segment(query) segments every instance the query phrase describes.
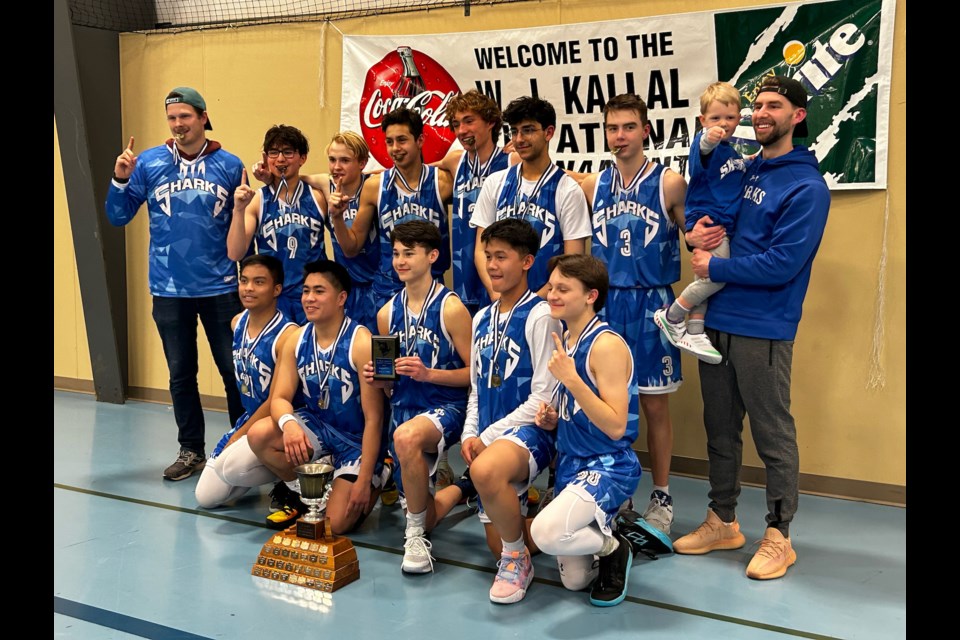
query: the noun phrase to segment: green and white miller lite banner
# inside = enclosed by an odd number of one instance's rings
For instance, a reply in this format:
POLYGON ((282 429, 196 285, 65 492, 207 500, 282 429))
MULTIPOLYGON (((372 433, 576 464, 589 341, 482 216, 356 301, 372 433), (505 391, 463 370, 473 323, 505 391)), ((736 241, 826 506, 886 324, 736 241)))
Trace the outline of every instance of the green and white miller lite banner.
MULTIPOLYGON (((809 94, 807 120, 810 135, 803 141, 816 155, 828 184, 835 188, 886 188, 887 142, 894 2, 862 1, 854 2, 829 2, 797 4, 714 14, 718 77, 728 81, 740 90, 746 108, 750 105, 764 77, 772 74, 789 76, 802 82, 809 94), (742 34, 747 37, 724 38, 722 34, 742 34)), ((738 146, 744 155, 756 153, 760 147, 754 142, 752 127, 740 126, 738 146)), ((749 125, 749 108, 742 110, 742 125, 749 125)))
POLYGON ((475 88, 494 98, 503 109, 514 98, 534 94, 551 102, 557 111, 557 129, 550 143, 551 157, 562 167, 580 172, 597 172, 612 162, 602 128, 602 107, 611 96, 626 92, 637 93, 648 105, 651 130, 647 155, 685 175, 690 143, 698 128, 699 96, 707 85, 719 79, 737 86, 743 97, 742 120, 733 140, 746 156, 758 151, 750 121, 752 100, 765 75, 788 75, 807 87, 809 137, 796 140, 815 152, 829 186, 836 189, 886 188, 889 96, 893 45, 894 0, 852 0, 780 4, 756 8, 691 13, 548 27, 410 36, 344 36, 341 127, 363 132, 376 164, 390 165, 379 126, 385 114, 404 105, 420 112, 426 126, 425 160, 432 163, 460 144, 449 130, 443 109, 455 93, 475 88))

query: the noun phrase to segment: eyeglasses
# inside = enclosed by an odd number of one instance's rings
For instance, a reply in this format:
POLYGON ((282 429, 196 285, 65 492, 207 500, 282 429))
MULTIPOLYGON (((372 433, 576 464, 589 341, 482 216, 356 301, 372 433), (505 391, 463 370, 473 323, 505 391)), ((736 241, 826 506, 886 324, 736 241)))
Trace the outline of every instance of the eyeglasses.
POLYGON ((267 153, 268 157, 273 158, 277 158, 281 153, 287 159, 291 159, 298 153, 295 149, 282 149, 284 150, 272 149, 268 150, 267 153))
POLYGON ((530 125, 528 126, 524 126, 518 129, 516 128, 510 128, 509 130, 511 137, 527 137, 531 136, 536 133, 543 130, 543 128, 530 125))

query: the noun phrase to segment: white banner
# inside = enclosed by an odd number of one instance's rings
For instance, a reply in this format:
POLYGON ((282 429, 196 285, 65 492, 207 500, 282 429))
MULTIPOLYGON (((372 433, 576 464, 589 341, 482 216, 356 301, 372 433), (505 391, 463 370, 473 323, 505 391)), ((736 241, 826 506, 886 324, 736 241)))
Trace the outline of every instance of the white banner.
POLYGON ((344 36, 341 127, 363 132, 375 162, 389 166, 378 126, 384 114, 403 105, 420 111, 426 126, 425 162, 435 162, 458 143, 448 128, 443 108, 450 96, 475 88, 495 99, 502 108, 517 97, 534 94, 549 101, 557 111, 557 129, 550 146, 552 159, 566 169, 595 173, 611 162, 602 128, 602 107, 614 94, 636 93, 647 103, 652 130, 648 155, 685 176, 689 144, 696 130, 700 93, 718 78, 717 31, 738 23, 744 31, 724 46, 723 67, 741 59, 744 63, 726 80, 734 82, 747 99, 737 137, 745 154, 757 152, 749 119, 749 96, 764 74, 790 75, 805 83, 811 96, 811 137, 804 141, 823 163, 828 153, 834 152, 823 169, 832 188, 878 188, 886 185, 886 90, 889 86, 890 42, 868 41, 859 30, 869 28, 889 40, 894 15, 886 0, 861 0, 857 2, 796 3, 755 9, 694 13, 581 24, 496 31, 407 36, 344 36), (855 98, 837 100, 848 74, 856 77, 855 98), (840 125, 846 121, 868 122, 869 136, 858 130, 845 134, 840 125), (812 72, 826 81, 811 88, 812 72), (855 140, 852 151, 842 144, 845 136, 855 140), (813 114, 829 123, 817 129, 813 114), (863 83, 857 65, 870 71, 863 83), (871 14, 878 25, 865 24, 871 14), (844 47, 836 52, 841 36, 844 47), (814 144, 822 144, 822 155, 814 144))

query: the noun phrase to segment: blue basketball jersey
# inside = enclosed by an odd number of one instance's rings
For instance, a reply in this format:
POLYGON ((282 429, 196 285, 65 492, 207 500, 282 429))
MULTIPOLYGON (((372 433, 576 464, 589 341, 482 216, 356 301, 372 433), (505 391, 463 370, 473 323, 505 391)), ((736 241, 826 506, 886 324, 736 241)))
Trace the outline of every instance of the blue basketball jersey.
POLYGON ((557 187, 565 175, 554 163, 549 166, 531 197, 523 195, 520 188, 522 183, 521 172, 522 165, 519 164, 508 170, 497 200, 496 220, 515 218, 524 220, 531 224, 540 237, 540 247, 533 265, 528 273, 529 288, 536 293, 548 280, 549 276, 547 270, 549 261, 553 256, 562 254, 564 249, 564 241, 558 216, 557 187))
MULTIPOLYGON (((614 441, 593 424, 574 397, 562 384, 558 386, 559 399, 557 437, 557 450, 565 455, 581 457, 592 457, 600 454, 611 453, 630 448, 638 436, 639 414, 639 400, 637 379, 633 372, 633 359, 627 350, 630 361, 629 398, 626 433, 618 440, 614 441)), ((578 375, 599 398, 600 393, 589 367, 589 357, 597 338, 606 331, 624 340, 604 322, 597 322, 582 338, 572 355, 578 375)))
POLYGON ((270 185, 260 188, 260 208, 257 232, 255 236, 258 253, 277 257, 283 264, 284 276, 283 296, 299 301, 304 281, 303 268, 305 264, 326 257, 324 242, 325 214, 316 199, 312 189, 301 180, 299 180, 288 203, 270 185))
MULTIPOLYGON (((427 368, 446 370, 463 368, 465 364, 459 355, 443 319, 443 310, 447 297, 455 294, 436 280, 418 317, 411 314, 406 305, 406 290, 397 293, 389 302, 388 329, 390 335, 400 336, 400 357, 418 355, 427 368)), ((393 407, 423 411, 445 405, 454 405, 466 410, 468 389, 415 381, 411 377, 400 375, 394 383, 392 401, 393 407)))
POLYGON ((547 302, 529 290, 508 313, 499 314, 499 300, 478 312, 475 328, 473 350, 476 355, 474 384, 477 391, 478 407, 478 428, 480 434, 490 425, 508 415, 530 396, 534 370, 531 350, 526 339, 526 325, 531 312, 539 305, 547 305, 547 302))
POLYGON ((498 147, 493 152, 486 165, 479 168, 470 162, 467 152, 462 153, 455 177, 453 194, 452 237, 452 259, 454 290, 466 306, 477 308, 490 304, 489 295, 478 274, 474 258, 477 229, 468 224, 480 193, 483 182, 489 174, 509 168, 509 155, 498 147))
MULTIPOLYGON (((378 226, 378 220, 374 218, 367 236, 359 253, 352 258, 345 256, 342 248, 337 240, 332 228, 332 223, 328 223, 333 251, 334 260, 345 267, 349 274, 354 285, 363 286, 373 284, 379 265, 379 258, 377 242, 378 226)), ((358 212, 361 189, 369 176, 362 174, 361 181, 356 193, 344 212, 344 222, 348 228, 352 227, 358 212)), ((335 192, 335 185, 331 179, 330 186, 330 192, 335 192)))
POLYGON ((307 323, 301 331, 295 351, 298 372, 305 401, 305 409, 316 416, 321 421, 334 427, 337 436, 356 447, 362 446, 362 436, 366 425, 361 403, 360 374, 355 367, 351 357, 352 347, 359 325, 346 317, 339 338, 325 351, 320 349, 316 342, 314 323, 307 323))
POLYGON ((233 358, 235 377, 240 393, 241 400, 246 413, 244 420, 254 413, 268 397, 276 360, 276 339, 288 326, 297 326, 278 310, 257 336, 250 338, 248 334, 249 311, 244 309, 234 330, 233 339, 233 358))
POLYGON ((243 165, 239 158, 223 150, 217 142, 208 140, 207 147, 194 160, 188 160, 179 155, 172 142, 149 149, 140 154, 129 182, 122 184, 112 181, 107 196, 105 212, 113 225, 125 225, 133 219, 142 204, 146 201, 149 218, 149 285, 152 296, 196 298, 236 292, 237 266, 227 255, 226 240, 233 213, 233 193, 240 184, 243 165))
POLYGON ((688 165, 690 173, 689 185, 685 197, 685 215, 686 229, 691 229, 701 217, 710 216, 714 224, 723 224, 728 235, 732 237, 742 194, 746 166, 741 154, 727 141, 721 141, 713 151, 705 158, 700 153, 700 143, 704 130, 700 130, 694 137, 691 147, 688 165))
POLYGON ((599 174, 593 196, 592 219, 593 234, 591 245, 591 253, 607 265, 611 287, 645 287, 667 286, 680 279, 680 251, 678 227, 665 209, 662 180, 664 167, 654 162, 652 169, 635 184, 625 189, 619 187, 619 174, 616 166, 610 166, 599 174))
POLYGON ((389 238, 391 232, 396 225, 413 220, 427 220, 439 228, 441 237, 439 256, 432 268, 433 277, 442 280, 444 272, 451 266, 449 228, 446 207, 441 199, 436 168, 423 164, 424 175, 416 193, 401 193, 398 186, 400 181, 395 167, 382 174, 377 208, 379 219, 380 268, 379 277, 374 280, 374 288, 380 298, 388 297, 402 289, 402 284, 392 266, 393 247, 389 238))

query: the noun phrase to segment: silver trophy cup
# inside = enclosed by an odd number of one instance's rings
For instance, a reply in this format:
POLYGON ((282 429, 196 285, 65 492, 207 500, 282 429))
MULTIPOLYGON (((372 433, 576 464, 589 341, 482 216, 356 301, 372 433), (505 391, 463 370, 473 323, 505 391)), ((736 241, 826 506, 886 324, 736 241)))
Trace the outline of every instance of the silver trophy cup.
POLYGON ((334 472, 334 468, 331 464, 317 463, 308 463, 294 468, 299 480, 302 502, 310 506, 308 511, 302 518, 303 522, 318 523, 323 520, 320 505, 326 502, 328 485, 334 472))

